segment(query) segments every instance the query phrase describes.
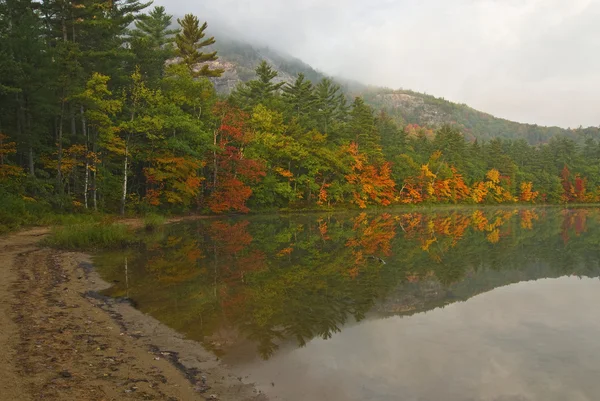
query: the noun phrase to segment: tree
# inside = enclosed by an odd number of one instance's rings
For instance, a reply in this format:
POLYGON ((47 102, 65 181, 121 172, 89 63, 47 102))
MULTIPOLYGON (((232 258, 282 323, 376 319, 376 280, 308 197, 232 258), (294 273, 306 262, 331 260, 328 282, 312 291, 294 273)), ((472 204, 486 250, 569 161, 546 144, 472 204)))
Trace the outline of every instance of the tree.
POLYGON ((231 99, 234 104, 245 111, 249 112, 253 110, 257 105, 261 104, 272 109, 275 105, 275 100, 278 92, 286 82, 274 82, 278 75, 277 71, 272 68, 265 60, 262 60, 255 70, 256 75, 256 79, 251 80, 239 86, 231 95, 231 99))
POLYGON ((300 73, 293 84, 288 84, 283 87, 283 93, 282 97, 285 105, 288 118, 294 118, 300 125, 303 129, 309 129, 313 127, 317 102, 317 98, 314 93, 312 84, 310 81, 306 80, 304 74, 300 73))
POLYGON ((99 148, 99 144, 116 153, 121 153, 122 143, 116 134, 118 129, 113 118, 122 110, 122 101, 114 97, 112 92, 108 88, 109 77, 95 72, 87 82, 85 90, 81 93, 76 95, 75 99, 85 107, 86 144, 85 181, 83 192, 85 205, 87 209, 88 199, 88 191, 90 187, 90 172, 91 174, 91 187, 93 207, 97 211, 97 167, 99 148))
POLYGON ((347 113, 348 113, 345 96, 338 85, 333 83, 332 79, 324 78, 315 86, 316 101, 318 128, 323 133, 327 134, 333 130, 340 129, 335 125, 345 121, 347 113))
POLYGON ((348 131, 349 139, 355 143, 361 153, 363 153, 368 157, 370 162, 382 163, 383 159, 383 155, 380 142, 380 138, 378 134, 372 109, 367 105, 361 97, 356 97, 350 111, 350 119, 348 125, 348 131))
POLYGON ((243 212, 249 211, 245 203, 252 193, 252 189, 246 184, 258 182, 265 174, 262 163, 258 160, 248 159, 244 154, 244 147, 252 141, 252 133, 247 129, 248 115, 243 112, 224 103, 216 104, 216 114, 223 116, 218 132, 218 144, 219 150, 216 154, 216 162, 217 170, 213 173, 215 177, 212 192, 207 203, 211 210, 216 213, 232 210, 243 212))
POLYGON ((167 14, 163 6, 157 6, 148 14, 142 14, 135 24, 135 28, 131 33, 132 50, 136 55, 136 62, 143 74, 151 84, 157 85, 160 78, 162 79, 165 63, 168 59, 175 55, 175 49, 173 45, 174 35, 180 31, 177 29, 169 29, 172 21, 172 16, 167 14))
POLYGON ((355 186, 354 195, 354 202, 361 208, 365 208, 369 202, 385 206, 390 205, 395 199, 395 184, 391 177, 391 169, 389 163, 385 163, 378 169, 374 166, 368 163, 368 159, 366 155, 360 152, 356 143, 351 143, 347 149, 351 157, 352 163, 351 167, 352 172, 346 176, 349 183, 355 186))
POLYGON ((199 51, 202 49, 215 43, 214 37, 205 38, 205 31, 208 25, 205 21, 201 27, 197 17, 191 14, 186 14, 183 19, 178 19, 178 22, 183 30, 177 34, 175 38, 177 49, 176 53, 182 60, 182 61, 195 76, 218 77, 225 71, 219 68, 211 69, 208 64, 203 64, 198 71, 196 65, 218 60, 217 51, 206 53, 199 51))

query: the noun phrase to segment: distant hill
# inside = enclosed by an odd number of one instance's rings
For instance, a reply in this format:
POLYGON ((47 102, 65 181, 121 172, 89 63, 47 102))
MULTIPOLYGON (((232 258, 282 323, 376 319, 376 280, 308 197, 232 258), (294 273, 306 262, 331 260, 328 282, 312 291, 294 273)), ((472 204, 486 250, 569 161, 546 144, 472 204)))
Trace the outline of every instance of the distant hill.
MULTIPOLYGON (((600 138, 600 129, 596 127, 569 129, 519 123, 496 117, 474 109, 464 104, 459 104, 429 95, 408 90, 396 90, 385 88, 368 86, 355 82, 334 78, 350 98, 357 96, 363 96, 365 101, 378 110, 384 109, 401 124, 415 124, 435 128, 445 123, 457 124, 468 140, 488 141, 494 138, 513 139, 522 139, 531 144, 547 143, 553 136, 564 136, 582 142, 588 137, 600 138)), ((280 80, 290 82, 294 80, 298 73, 303 73, 307 78, 316 83, 327 75, 294 57, 266 47, 255 46, 220 34, 214 49, 218 51, 219 60, 212 64, 225 70, 223 76, 213 80, 219 93, 230 93, 239 83, 254 79, 254 69, 263 58, 278 71, 280 80)))
POLYGON ((280 81, 291 82, 295 80, 298 73, 302 73, 310 80, 315 83, 327 76, 317 71, 307 64, 296 58, 271 49, 267 47, 261 47, 255 46, 233 39, 220 37, 213 49, 218 51, 219 59, 215 62, 210 62, 211 66, 222 68, 226 71, 220 78, 213 79, 218 93, 228 93, 235 88, 237 84, 253 79, 256 76, 254 71, 257 65, 263 60, 267 61, 272 67, 278 71, 279 75, 277 79, 280 81))

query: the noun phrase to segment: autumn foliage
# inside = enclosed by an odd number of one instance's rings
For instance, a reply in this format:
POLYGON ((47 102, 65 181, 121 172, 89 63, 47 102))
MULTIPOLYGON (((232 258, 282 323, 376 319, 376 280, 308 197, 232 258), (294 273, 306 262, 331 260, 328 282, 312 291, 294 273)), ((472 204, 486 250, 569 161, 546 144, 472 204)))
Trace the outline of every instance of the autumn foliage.
POLYGON ((395 182, 390 178, 391 168, 390 163, 384 163, 378 168, 368 162, 366 155, 360 152, 356 143, 351 143, 347 149, 352 161, 351 168, 351 173, 345 176, 347 180, 353 187, 353 202, 361 208, 366 208, 368 203, 386 206, 390 205, 395 199, 395 182))
POLYGON ((215 108, 215 114, 222 115, 221 123, 215 136, 216 147, 213 157, 213 164, 214 168, 213 175, 212 191, 207 203, 213 213, 221 213, 227 211, 249 212, 249 208, 245 204, 252 194, 252 190, 249 184, 255 183, 265 176, 264 167, 261 161, 247 158, 244 154, 244 148, 252 141, 252 135, 247 127, 248 115, 240 110, 232 107, 225 103, 219 103, 215 108))

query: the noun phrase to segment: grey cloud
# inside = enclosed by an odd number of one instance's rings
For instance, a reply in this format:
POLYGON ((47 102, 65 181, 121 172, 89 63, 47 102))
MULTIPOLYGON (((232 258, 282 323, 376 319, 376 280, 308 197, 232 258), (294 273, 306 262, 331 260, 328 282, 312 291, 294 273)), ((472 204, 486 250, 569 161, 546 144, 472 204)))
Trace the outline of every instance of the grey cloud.
POLYGON ((171 14, 180 15, 192 11, 211 26, 225 29, 244 39, 282 50, 299 58, 326 73, 353 79, 369 84, 417 90, 469 105, 504 118, 545 125, 574 126, 600 125, 600 118, 595 106, 600 103, 600 27, 597 23, 600 16, 600 0, 375 0, 367 2, 356 0, 224 0, 200 3, 190 0, 158 0, 156 4, 165 5, 171 14))

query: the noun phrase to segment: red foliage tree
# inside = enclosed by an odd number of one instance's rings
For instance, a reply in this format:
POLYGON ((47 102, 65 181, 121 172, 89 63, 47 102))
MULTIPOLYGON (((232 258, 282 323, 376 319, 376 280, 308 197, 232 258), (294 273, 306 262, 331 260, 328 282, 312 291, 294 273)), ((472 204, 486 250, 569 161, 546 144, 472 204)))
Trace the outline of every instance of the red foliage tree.
POLYGON ((259 182, 265 175, 264 167, 262 162, 244 157, 244 149, 252 139, 252 134, 247 128, 248 115, 242 111, 225 103, 218 103, 215 107, 215 115, 222 115, 221 124, 215 133, 215 150, 213 154, 213 173, 212 192, 208 200, 208 206, 214 213, 220 213, 232 210, 243 212, 249 212, 246 202, 252 194, 252 190, 248 184, 259 182))

